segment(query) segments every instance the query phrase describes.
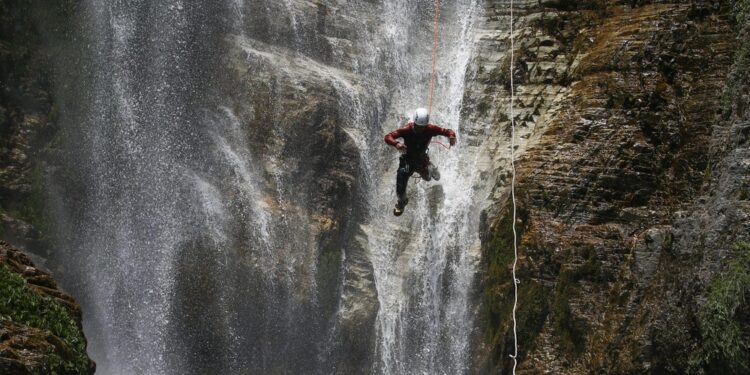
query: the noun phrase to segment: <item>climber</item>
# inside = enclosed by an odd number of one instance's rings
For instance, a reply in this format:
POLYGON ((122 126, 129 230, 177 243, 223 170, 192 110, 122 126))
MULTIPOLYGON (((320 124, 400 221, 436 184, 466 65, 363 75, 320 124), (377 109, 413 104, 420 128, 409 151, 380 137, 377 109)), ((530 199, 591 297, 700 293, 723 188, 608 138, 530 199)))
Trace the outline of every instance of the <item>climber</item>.
POLYGON ((399 160, 399 165, 396 182, 396 188, 398 200, 393 212, 395 216, 400 216, 408 202, 406 191, 408 180, 415 171, 426 181, 441 179, 436 167, 431 163, 427 154, 427 149, 432 137, 440 135, 449 138, 450 146, 454 146, 456 142, 456 135, 454 131, 429 123, 429 112, 424 108, 417 108, 414 118, 402 127, 386 135, 385 142, 399 150, 402 154, 399 160), (397 141, 396 138, 403 138, 403 143, 397 141))

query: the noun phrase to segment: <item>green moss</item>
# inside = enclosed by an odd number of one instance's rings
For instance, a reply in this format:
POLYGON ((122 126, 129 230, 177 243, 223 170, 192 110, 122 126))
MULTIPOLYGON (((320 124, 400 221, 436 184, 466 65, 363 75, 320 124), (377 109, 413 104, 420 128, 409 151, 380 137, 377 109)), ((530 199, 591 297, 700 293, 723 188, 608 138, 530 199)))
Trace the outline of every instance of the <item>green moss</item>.
MULTIPOLYGON (((541 331, 549 312, 548 298, 550 293, 541 283, 535 280, 530 280, 518 286, 518 303, 516 313, 518 340, 525 345, 519 349, 519 361, 523 360, 528 352, 532 349, 536 338, 541 331)), ((493 351, 493 360, 501 367, 507 369, 510 364, 508 355, 513 353, 512 319, 513 297, 512 283, 508 283, 499 296, 493 299, 492 304, 488 305, 488 300, 484 304, 486 312, 494 323, 488 326, 486 332, 486 339, 493 351)))
POLYGON ((745 374, 750 373, 750 358, 747 354, 750 349, 747 334, 749 328, 747 299, 750 294, 750 245, 740 242, 737 246, 737 258, 730 262, 725 272, 711 283, 707 300, 699 314, 699 321, 700 333, 702 340, 700 348, 693 353, 690 360, 690 372, 696 374, 708 373, 713 374, 745 374))
POLYGON ((585 348, 587 328, 583 320, 576 318, 572 313, 569 302, 575 295, 576 289, 576 285, 580 280, 596 278, 600 273, 600 264, 596 258, 596 251, 590 247, 586 247, 582 249, 582 256, 586 259, 585 263, 577 267, 561 271, 557 283, 550 311, 552 326, 556 333, 559 339, 558 343, 564 352, 575 355, 580 355, 585 348))
POLYGON ((747 24, 746 23, 750 22, 750 0, 735 0, 733 6, 733 14, 735 15, 735 19, 738 25, 742 26, 747 24))
POLYGON ((723 119, 728 120, 734 113, 740 118, 746 109, 742 101, 742 91, 750 79, 750 0, 735 0, 733 3, 733 12, 736 21, 737 39, 738 44, 734 64, 733 70, 730 77, 727 81, 727 86, 724 91, 722 100, 723 104, 723 119))
POLYGON ((712 165, 710 161, 706 163, 706 166, 703 175, 703 184, 708 184, 711 182, 712 174, 712 165))
POLYGON ((742 187, 739 192, 738 195, 738 199, 741 200, 748 200, 749 197, 750 199, 750 189, 749 191, 747 187, 742 187))
POLYGON ((559 347, 565 352, 572 354, 581 354, 585 346, 585 328, 582 322, 573 316, 570 306, 569 301, 574 295, 574 290, 571 273, 567 270, 560 273, 560 279, 554 293, 554 297, 550 311, 552 326, 557 335, 559 347))
POLYGON ((48 297, 41 296, 33 291, 26 285, 26 281, 19 275, 10 271, 4 266, 0 266, 0 319, 8 320, 43 330, 62 339, 72 354, 67 358, 63 358, 55 353, 50 353, 49 369, 44 373, 76 373, 83 374, 88 373, 89 360, 86 354, 86 343, 79 326, 66 308, 48 297))
POLYGON ((338 292, 337 290, 341 267, 342 259, 342 253, 340 248, 323 250, 318 260, 317 273, 317 279, 320 303, 325 309, 333 311, 337 305, 338 292))
MULTIPOLYGON (((484 333, 485 341, 492 352, 490 368, 497 372, 508 369, 511 364, 508 355, 513 352, 512 314, 514 294, 512 278, 513 247, 512 212, 507 212, 498 224, 489 245, 485 249, 484 257, 486 264, 484 286, 482 294, 482 314, 486 322, 484 333)), ((518 287, 518 306, 516 311, 518 340, 527 344, 519 349, 519 360, 523 360, 543 326, 549 311, 548 300, 549 290, 542 283, 531 278, 520 265, 516 276, 524 281, 518 287)), ((523 235, 527 221, 527 213, 521 209, 518 214, 522 224, 517 225, 518 239, 523 235)))
MULTIPOLYGON (((490 245, 485 254, 485 258, 487 262, 487 284, 490 286, 499 287, 507 283, 512 287, 511 278, 511 266, 514 258, 513 245, 512 212, 508 212, 498 223, 490 245)), ((526 226, 522 224, 516 226, 517 236, 520 239, 526 226)), ((522 209, 519 209, 517 216, 525 224, 527 215, 522 209)), ((492 289, 486 289, 486 293, 493 293, 492 289)), ((490 299, 490 295, 485 295, 490 299)))
POLYGON ((478 103, 477 108, 477 112, 478 112, 480 116, 485 117, 488 111, 491 107, 491 99, 488 95, 482 98, 482 100, 478 103))
MULTIPOLYGON (((541 331, 545 321, 549 312, 548 300, 549 291, 539 281, 531 280, 519 285, 519 302, 517 310, 518 336, 520 342, 531 345, 536 337, 541 331)), ((507 307, 512 308, 510 302, 507 307)), ((528 353, 528 348, 523 351, 528 353)))
POLYGON ((50 108, 48 115, 48 118, 51 124, 58 124, 60 120, 60 110, 59 103, 57 102, 52 102, 50 108))

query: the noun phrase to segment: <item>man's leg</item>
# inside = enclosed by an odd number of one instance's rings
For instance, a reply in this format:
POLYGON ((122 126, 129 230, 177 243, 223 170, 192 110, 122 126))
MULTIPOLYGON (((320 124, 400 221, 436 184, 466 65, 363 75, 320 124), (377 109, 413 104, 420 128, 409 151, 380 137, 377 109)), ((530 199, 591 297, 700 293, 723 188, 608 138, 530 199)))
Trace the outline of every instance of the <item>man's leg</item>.
POLYGON ((398 216, 402 213, 404 208, 408 202, 408 199, 406 195, 406 192, 408 181, 411 176, 413 172, 409 164, 401 157, 397 174, 396 189, 398 201, 394 210, 394 214, 398 216))
POLYGON ((428 172, 430 177, 436 181, 439 181, 440 179, 440 174, 437 168, 434 164, 430 163, 429 162, 428 168, 428 172))
POLYGON ((428 156, 426 154, 422 162, 422 166, 418 172, 422 178, 426 181, 430 181, 433 179, 437 181, 440 180, 440 174, 436 166, 432 164, 428 156))

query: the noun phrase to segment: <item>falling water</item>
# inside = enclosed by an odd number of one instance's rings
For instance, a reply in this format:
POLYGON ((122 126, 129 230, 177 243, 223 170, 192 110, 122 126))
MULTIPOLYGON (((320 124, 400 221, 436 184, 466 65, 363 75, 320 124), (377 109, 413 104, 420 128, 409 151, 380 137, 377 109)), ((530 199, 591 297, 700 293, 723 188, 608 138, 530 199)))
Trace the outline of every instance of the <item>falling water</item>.
MULTIPOLYGON (((468 370, 469 340, 473 321, 470 292, 479 255, 477 251, 478 213, 475 169, 477 149, 475 140, 465 134, 477 133, 474 125, 462 121, 461 113, 464 85, 473 49, 472 25, 479 10, 475 1, 447 2, 441 24, 442 32, 437 69, 438 77, 432 121, 457 131, 460 146, 448 151, 433 143, 429 156, 441 171, 442 179, 439 183, 410 182, 411 202, 405 215, 399 218, 392 218, 389 213, 395 200, 394 191, 396 162, 392 162, 370 198, 374 202, 369 236, 381 308, 377 319, 380 361, 376 366, 382 373, 464 373, 468 370)), ((426 30, 415 33, 403 27, 413 18, 430 19, 423 9, 407 2, 392 2, 388 11, 387 35, 398 48, 393 52, 395 68, 401 78, 393 108, 396 113, 407 114, 417 106, 426 106, 430 45, 426 30), (414 51, 414 46, 422 46, 421 50, 414 51)))
POLYGON ((444 0, 433 121, 458 132, 459 146, 450 150, 432 146, 429 155, 442 172, 441 182, 409 182, 411 202, 404 217, 392 218, 397 153, 383 144, 382 135, 400 126, 415 107, 426 106, 432 39, 432 1, 334 2, 329 7, 291 0, 203 2, 134 0, 106 2, 86 1, 81 16, 86 43, 80 99, 87 103, 66 127, 73 140, 62 166, 80 179, 62 184, 64 193, 81 198, 67 205, 68 233, 63 234, 67 254, 77 254, 62 260, 84 305, 84 323, 92 354, 102 374, 332 373, 346 356, 338 353, 347 268, 351 266, 344 250, 361 233, 379 305, 373 327, 360 327, 374 353, 361 364, 376 373, 466 373, 470 364, 474 301, 472 287, 479 256, 477 235, 482 193, 475 170, 482 130, 462 117, 462 100, 474 50, 474 25, 482 9, 477 0, 444 0), (320 208, 307 201, 319 187, 313 176, 322 171, 299 171, 300 159, 312 156, 289 147, 307 136, 285 114, 296 109, 274 104, 289 99, 284 84, 307 95, 311 82, 331 89, 324 92, 335 100, 336 125, 355 148, 351 201, 340 202, 352 206, 336 244, 334 285, 319 286, 323 241, 307 229, 316 225, 320 208), (249 70, 250 87, 223 78, 249 70), (247 104, 253 95, 265 89, 273 103, 247 104), (334 309, 323 296, 334 293, 334 309))

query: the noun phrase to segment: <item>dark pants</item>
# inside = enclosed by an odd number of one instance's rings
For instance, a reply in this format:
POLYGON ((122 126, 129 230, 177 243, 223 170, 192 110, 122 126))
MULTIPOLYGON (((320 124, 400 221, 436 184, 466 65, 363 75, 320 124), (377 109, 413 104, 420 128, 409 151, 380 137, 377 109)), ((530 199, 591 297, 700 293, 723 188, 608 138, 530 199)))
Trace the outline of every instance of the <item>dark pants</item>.
POLYGON ((429 179, 429 175, 428 168, 430 163, 429 158, 426 154, 424 156, 415 158, 402 155, 399 159, 399 168, 397 172, 396 189, 399 203, 405 202, 406 198, 406 190, 409 178, 416 172, 420 174, 424 179, 429 179))

